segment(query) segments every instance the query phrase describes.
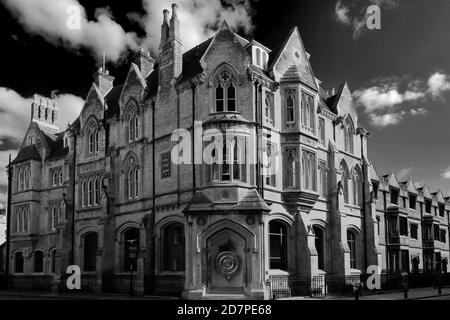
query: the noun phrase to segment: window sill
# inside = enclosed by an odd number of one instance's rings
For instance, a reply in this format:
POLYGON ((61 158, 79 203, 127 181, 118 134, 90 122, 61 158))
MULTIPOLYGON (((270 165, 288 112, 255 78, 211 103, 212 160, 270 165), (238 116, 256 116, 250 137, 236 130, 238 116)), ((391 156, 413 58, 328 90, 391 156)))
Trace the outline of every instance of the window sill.
POLYGON ((210 112, 209 115, 212 116, 216 115, 229 114, 241 114, 241 112, 237 111, 213 111, 215 112, 210 112))

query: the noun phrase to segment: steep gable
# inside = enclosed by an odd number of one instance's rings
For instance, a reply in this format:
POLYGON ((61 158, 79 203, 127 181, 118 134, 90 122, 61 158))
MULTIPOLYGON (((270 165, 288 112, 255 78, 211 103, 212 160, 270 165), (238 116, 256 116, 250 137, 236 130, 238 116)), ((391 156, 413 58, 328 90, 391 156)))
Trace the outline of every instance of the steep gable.
POLYGON ((333 103, 333 109, 337 110, 338 114, 342 116, 349 115, 352 119, 352 120, 356 128, 358 121, 358 117, 354 105, 351 91, 347 83, 344 83, 340 88, 333 103))
POLYGON ((297 79, 302 83, 315 90, 318 91, 318 88, 312 68, 309 61, 309 56, 306 51, 298 30, 295 26, 291 31, 289 35, 279 50, 278 50, 274 59, 270 61, 269 69, 272 70, 276 81, 288 81, 293 78, 297 79))

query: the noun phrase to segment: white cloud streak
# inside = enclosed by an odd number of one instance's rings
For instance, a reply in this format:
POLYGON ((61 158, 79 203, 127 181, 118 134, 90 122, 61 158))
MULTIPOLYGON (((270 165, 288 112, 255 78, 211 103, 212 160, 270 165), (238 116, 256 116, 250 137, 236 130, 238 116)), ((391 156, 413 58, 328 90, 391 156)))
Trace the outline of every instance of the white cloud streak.
MULTIPOLYGON (((97 8, 94 20, 88 20, 85 9, 77 0, 5 0, 4 4, 11 12, 28 33, 41 36, 52 44, 62 46, 71 51, 77 51, 82 48, 89 50, 98 62, 101 58, 104 50, 108 60, 116 62, 130 51, 134 51, 141 47, 149 49, 156 53, 159 45, 161 26, 163 18, 162 9, 170 9, 174 0, 142 0, 142 5, 146 14, 129 13, 129 19, 139 23, 146 32, 146 37, 140 38, 133 32, 128 32, 115 21, 110 10, 103 8, 97 8), (71 16, 67 10, 74 7, 78 8, 80 13, 80 30, 75 30, 68 28, 67 23, 71 16)), ((252 13, 250 0, 185 0, 179 2, 179 18, 181 22, 181 35, 185 50, 191 48, 212 35, 218 26, 219 22, 226 19, 232 28, 240 29, 247 33, 251 33, 253 26, 251 17, 252 13)))
POLYGON ((381 128, 398 124, 406 117, 411 117, 425 115, 428 111, 423 107, 410 108, 406 110, 403 106, 408 103, 417 103, 428 98, 434 98, 438 97, 442 98, 442 94, 450 90, 450 83, 447 75, 438 72, 431 75, 426 82, 418 80, 409 82, 406 90, 401 91, 399 80, 395 78, 389 79, 383 79, 377 84, 367 88, 357 90, 353 93, 356 102, 368 116, 371 124, 375 127, 381 128))
POLYGON ((366 24, 368 17, 367 10, 368 6, 373 5, 377 5, 381 8, 385 9, 390 10, 397 8, 399 4, 399 0, 368 0, 364 1, 358 0, 337 0, 335 6, 333 15, 335 20, 340 23, 348 26, 352 27, 353 31, 353 39, 357 40, 367 31, 366 24))

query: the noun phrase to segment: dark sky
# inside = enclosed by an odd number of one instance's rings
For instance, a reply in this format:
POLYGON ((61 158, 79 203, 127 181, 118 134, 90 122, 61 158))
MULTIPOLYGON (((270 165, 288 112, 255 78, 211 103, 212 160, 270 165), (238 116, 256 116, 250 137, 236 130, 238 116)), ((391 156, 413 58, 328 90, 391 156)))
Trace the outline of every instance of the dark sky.
MULTIPOLYGON (((252 2, 254 30, 253 38, 272 49, 283 41, 292 27, 298 26, 307 50, 311 55, 311 61, 316 77, 323 81, 325 87, 338 86, 347 80, 352 90, 366 89, 377 83, 385 83, 387 78, 396 79, 406 86, 416 80, 425 84, 431 75, 438 72, 445 75, 450 74, 450 0, 400 0, 396 7, 381 7, 381 30, 371 31, 367 30, 357 40, 353 36, 353 27, 335 21, 336 0, 283 1, 261 0, 252 2)), ((431 191, 440 188, 447 195, 450 190, 450 181, 442 176, 450 166, 449 133, 448 126, 450 110, 447 102, 450 96, 446 90, 438 97, 429 96, 396 105, 394 110, 408 112, 413 108, 424 108, 427 114, 419 116, 403 116, 401 121, 394 125, 380 127, 371 123, 363 107, 359 107, 360 121, 372 134, 369 144, 369 155, 380 174, 393 170, 405 176, 412 175, 416 182, 429 183, 431 191)), ((53 89, 73 94, 84 98, 91 84, 96 62, 87 51, 74 52, 48 42, 40 36, 31 35, 12 17, 11 13, 0 5, 0 20, 2 24, 0 31, 1 54, 0 65, 0 87, 11 88, 26 98, 36 92, 48 96, 53 89)), ((95 8, 109 6, 117 22, 127 31, 133 30, 141 34, 143 29, 127 20, 127 12, 142 11, 141 0, 113 1, 80 1, 91 18, 95 8)), ((123 62, 122 66, 109 64, 110 73, 115 75, 118 82, 123 81, 129 66, 123 62)), ((369 1, 358 1, 352 12, 357 18, 369 1)), ((0 151, 10 149, 0 145, 0 151)), ((349 0, 349 5, 356 2, 349 0)))

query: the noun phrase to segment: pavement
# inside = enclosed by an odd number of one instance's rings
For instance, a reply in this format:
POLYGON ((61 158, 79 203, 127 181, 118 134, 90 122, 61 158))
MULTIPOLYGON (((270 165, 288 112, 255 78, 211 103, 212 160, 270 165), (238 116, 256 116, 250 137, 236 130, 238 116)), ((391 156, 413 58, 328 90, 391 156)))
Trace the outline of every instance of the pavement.
MULTIPOLYGON (((443 288, 440 295, 437 288, 421 288, 419 289, 410 289, 408 292, 408 297, 405 299, 403 291, 394 291, 382 293, 372 294, 366 294, 359 297, 359 300, 450 300, 450 288, 443 288)), ((338 296, 329 295, 324 299, 313 298, 305 297, 300 297, 296 298, 284 299, 282 300, 355 300, 354 296, 338 296)))
POLYGON ((45 291, 27 291, 5 290, 0 290, 0 300, 16 300, 20 299, 29 300, 178 300, 178 298, 161 296, 155 296, 133 297, 129 295, 123 294, 102 294, 102 295, 84 292, 75 292, 53 293, 45 291))

